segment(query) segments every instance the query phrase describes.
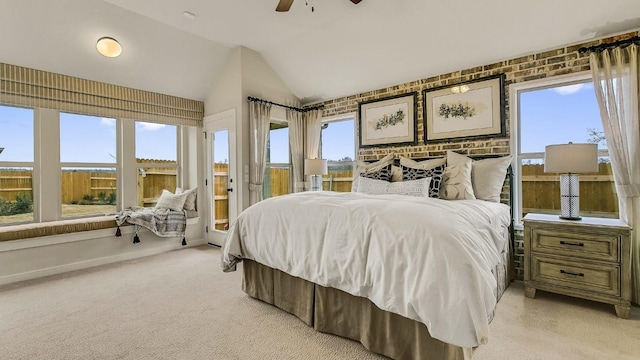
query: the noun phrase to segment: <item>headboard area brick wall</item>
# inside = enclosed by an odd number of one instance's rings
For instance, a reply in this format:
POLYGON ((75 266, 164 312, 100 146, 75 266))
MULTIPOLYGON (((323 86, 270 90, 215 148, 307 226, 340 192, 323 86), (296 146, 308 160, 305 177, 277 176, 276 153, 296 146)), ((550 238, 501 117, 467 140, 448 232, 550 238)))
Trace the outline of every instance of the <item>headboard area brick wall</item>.
POLYGON ((379 159, 392 152, 400 156, 415 158, 423 158, 443 156, 448 149, 465 154, 491 154, 502 155, 510 153, 510 131, 511 115, 509 109, 509 88, 510 84, 574 73, 590 70, 588 54, 578 53, 579 48, 617 41, 638 36, 639 32, 635 31, 620 35, 568 46, 485 65, 475 67, 392 86, 310 105, 325 105, 323 116, 328 117, 358 111, 358 103, 410 92, 418 92, 417 116, 418 130, 416 146, 385 147, 359 149, 357 155, 358 160, 374 160, 379 159), (497 74, 505 74, 505 90, 506 136, 479 140, 468 140, 462 139, 453 141, 424 143, 423 100, 421 90, 457 84, 497 74))

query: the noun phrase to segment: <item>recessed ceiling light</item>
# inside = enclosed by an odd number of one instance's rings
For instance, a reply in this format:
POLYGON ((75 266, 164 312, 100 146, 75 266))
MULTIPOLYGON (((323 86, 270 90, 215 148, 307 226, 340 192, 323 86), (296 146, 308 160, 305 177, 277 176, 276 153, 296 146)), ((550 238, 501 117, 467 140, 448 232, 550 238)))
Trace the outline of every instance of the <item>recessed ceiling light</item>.
POLYGON ((113 58, 119 56, 122 52, 122 47, 116 39, 109 37, 101 37, 97 42, 96 47, 98 52, 103 56, 113 58))
POLYGON ((196 15, 193 13, 188 11, 184 11, 183 14, 186 18, 191 19, 192 19, 192 20, 196 18, 196 15))

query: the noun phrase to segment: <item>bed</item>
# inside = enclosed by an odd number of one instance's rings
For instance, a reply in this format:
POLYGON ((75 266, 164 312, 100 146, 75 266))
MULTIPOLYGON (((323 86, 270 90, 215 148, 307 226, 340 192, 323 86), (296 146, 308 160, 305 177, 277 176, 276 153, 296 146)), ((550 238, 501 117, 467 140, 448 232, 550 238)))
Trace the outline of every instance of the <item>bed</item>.
POLYGON ((360 341, 367 349, 397 359, 471 359, 473 348, 488 341, 488 326, 494 315, 497 302, 511 279, 511 215, 509 207, 498 202, 475 200, 450 201, 428 196, 409 196, 394 194, 373 195, 365 193, 306 192, 268 199, 246 209, 231 226, 223 245, 223 271, 234 271, 238 262, 243 261, 243 290, 251 296, 276 306, 295 315, 317 330, 360 341))

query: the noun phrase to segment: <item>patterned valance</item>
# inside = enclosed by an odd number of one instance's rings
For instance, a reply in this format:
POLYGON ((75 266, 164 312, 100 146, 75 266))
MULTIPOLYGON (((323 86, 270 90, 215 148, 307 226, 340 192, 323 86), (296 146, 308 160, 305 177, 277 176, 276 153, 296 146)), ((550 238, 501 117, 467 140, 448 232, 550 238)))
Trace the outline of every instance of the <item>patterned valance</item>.
POLYGON ((0 63, 0 104, 17 106, 49 108, 67 112, 116 118, 125 118, 165 124, 184 125, 201 127, 204 113, 204 106, 203 102, 135 89, 53 73, 7 64, 0 63))

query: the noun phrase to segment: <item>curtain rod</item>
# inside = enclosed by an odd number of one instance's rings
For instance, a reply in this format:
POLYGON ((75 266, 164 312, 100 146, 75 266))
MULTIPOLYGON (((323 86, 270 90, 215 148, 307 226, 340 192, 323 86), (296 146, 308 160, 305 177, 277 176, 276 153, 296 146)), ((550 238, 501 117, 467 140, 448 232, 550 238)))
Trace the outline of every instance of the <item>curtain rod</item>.
POLYGON ((304 109, 286 105, 281 104, 266 100, 254 97, 249 96, 247 101, 254 102, 261 102, 273 105, 279 106, 285 108, 302 112, 312 111, 313 110, 324 109, 324 105, 320 105, 311 107, 304 109))
POLYGON ((620 40, 610 43, 605 43, 589 47, 583 47, 579 48, 578 52, 580 53, 593 52, 600 51, 608 48, 626 45, 634 43, 640 44, 640 37, 636 36, 629 39, 620 40))

